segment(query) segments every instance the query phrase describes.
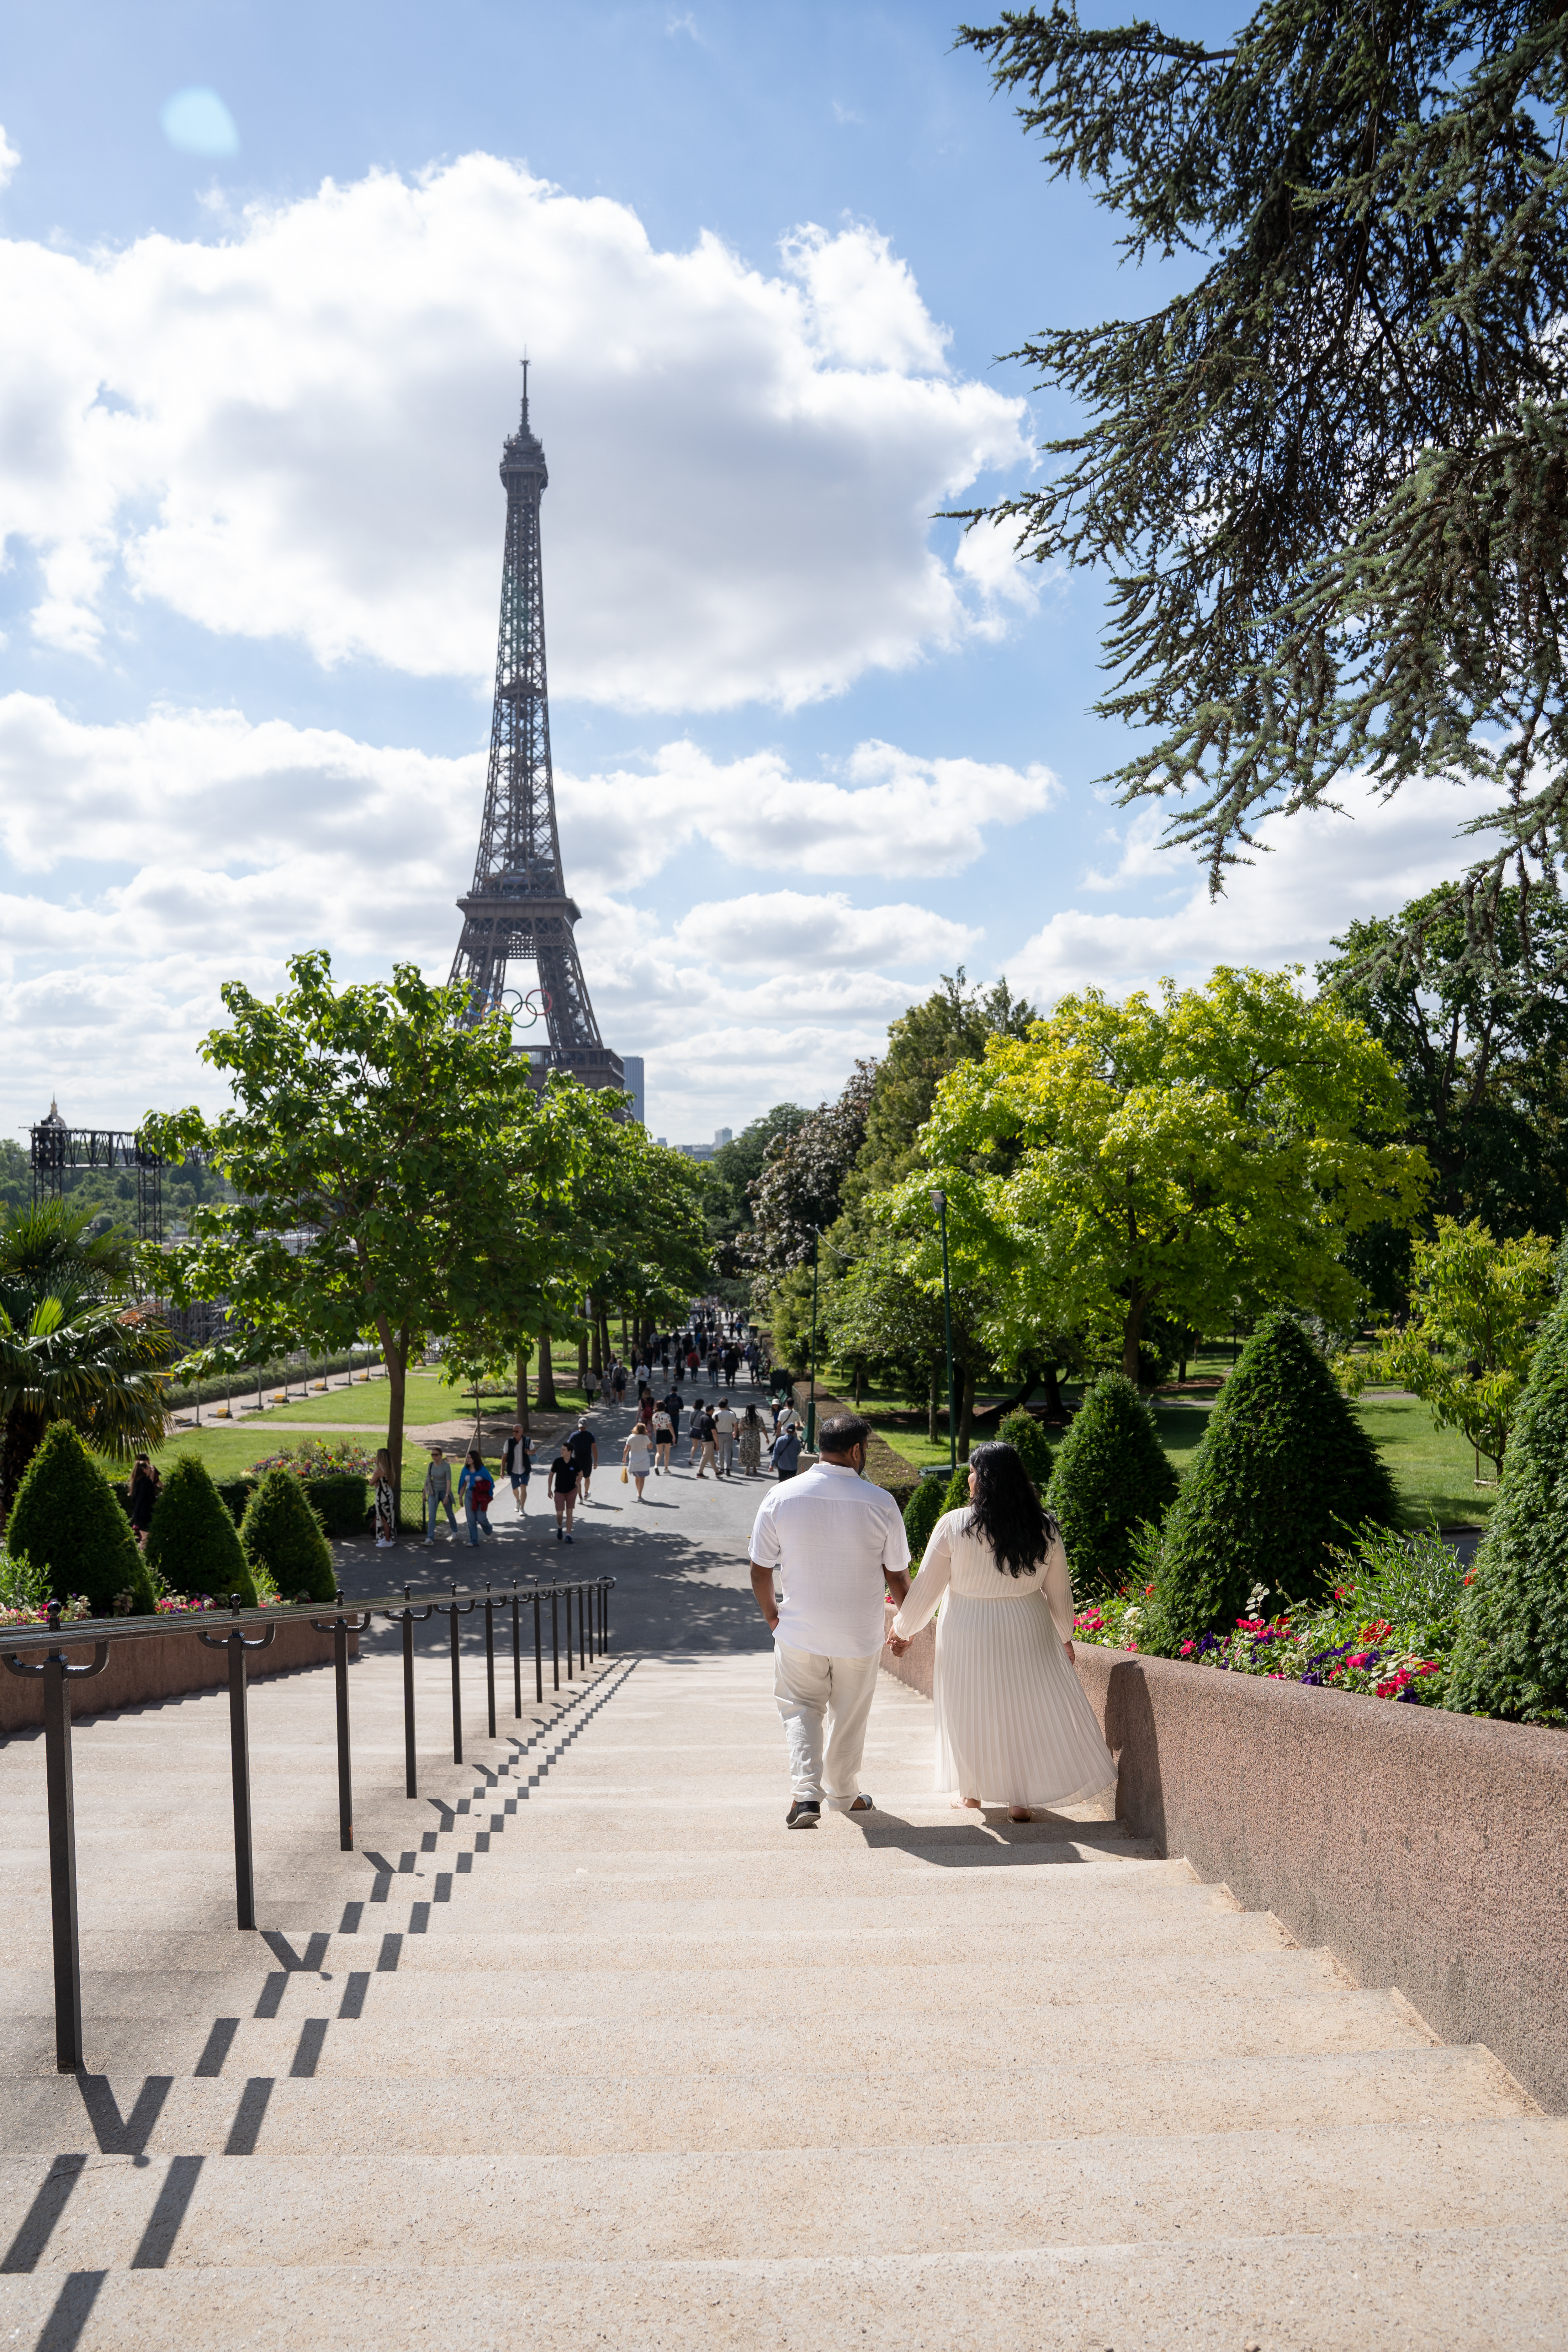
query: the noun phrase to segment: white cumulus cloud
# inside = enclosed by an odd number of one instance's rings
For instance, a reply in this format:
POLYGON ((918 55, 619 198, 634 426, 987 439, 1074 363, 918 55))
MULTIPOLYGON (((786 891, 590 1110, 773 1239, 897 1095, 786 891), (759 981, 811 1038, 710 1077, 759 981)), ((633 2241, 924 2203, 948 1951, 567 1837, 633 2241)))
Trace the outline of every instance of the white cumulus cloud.
POLYGON ((7 139, 4 127, 0 124, 0 190, 9 184, 21 162, 20 152, 7 139))
POLYGON ((857 909, 843 892, 812 895, 784 891, 748 895, 694 906, 673 928, 676 945, 726 966, 792 971, 802 964, 846 968, 887 965, 933 970, 942 959, 961 960, 978 936, 972 929, 909 903, 857 909))
POLYGON ((0 245, 0 538, 36 552, 44 583, 31 625, 51 646, 90 653, 117 625, 124 586, 217 632, 298 641, 322 663, 368 656, 408 673, 487 678, 492 661, 503 503, 496 474, 501 435, 515 423, 519 352, 533 353, 533 421, 546 445, 545 575, 554 690, 646 710, 719 709, 756 698, 786 707, 840 690, 871 667, 899 667, 994 622, 1001 574, 942 558, 929 519, 984 473, 1026 460, 1024 404, 947 372, 943 342, 908 267, 869 226, 798 230, 770 275, 705 233, 685 252, 659 250, 624 204, 570 196, 497 157, 474 153, 411 181, 387 172, 244 212, 213 243, 148 235, 123 249, 79 254, 22 240, 0 245))

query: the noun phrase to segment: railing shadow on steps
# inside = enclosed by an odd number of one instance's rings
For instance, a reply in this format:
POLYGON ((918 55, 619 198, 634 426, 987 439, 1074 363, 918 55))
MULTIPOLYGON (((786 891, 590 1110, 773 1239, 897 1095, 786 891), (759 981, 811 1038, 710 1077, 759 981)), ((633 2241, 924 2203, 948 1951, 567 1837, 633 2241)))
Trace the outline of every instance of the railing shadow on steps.
POLYGON ((497 1737, 496 1616, 510 1610, 514 1717, 523 1715, 523 1611, 531 1608, 535 1704, 544 1699, 543 1610, 548 1602, 552 1692, 562 1687, 561 1603, 565 1602, 565 1664, 567 1683, 609 1652, 608 1601, 616 1579, 604 1577, 575 1581, 513 1583, 510 1591, 461 1590, 454 1583, 447 1597, 394 1593, 345 1605, 341 1589, 327 1612, 296 1607, 245 1608, 234 1598, 221 1633, 212 1632, 216 1611, 61 1623, 59 1603, 50 1602, 47 1628, 6 1632, 0 1639, 0 1662, 13 1675, 42 1678, 43 1693, 58 2072, 75 2073, 84 2064, 71 1738, 70 1684, 103 1673, 116 1643, 181 1634, 227 1652, 237 1928, 256 1928, 247 1706, 247 1654, 270 1646, 279 1625, 307 1616, 317 1631, 332 1633, 336 1713, 340 1848, 353 1850, 348 1640, 381 1615, 400 1626, 403 1666, 406 1798, 416 1798, 413 1629, 440 1612, 449 1619, 454 1763, 463 1762, 459 1638, 459 1618, 484 1611, 488 1737, 497 1737), (71 1664, 68 1652, 89 1647, 91 1662, 71 1664))

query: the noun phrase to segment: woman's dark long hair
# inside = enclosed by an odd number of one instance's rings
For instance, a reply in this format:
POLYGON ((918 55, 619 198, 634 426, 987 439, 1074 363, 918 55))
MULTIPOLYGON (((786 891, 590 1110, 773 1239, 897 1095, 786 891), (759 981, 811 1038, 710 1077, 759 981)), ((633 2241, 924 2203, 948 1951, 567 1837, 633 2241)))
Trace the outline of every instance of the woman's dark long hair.
POLYGON ((1029 1572, 1045 1558, 1058 1532, 1054 1517, 1044 1509, 1016 1448, 1003 1442, 990 1442, 974 1448, 968 1465, 975 1475, 972 1526, 992 1549, 998 1570, 1017 1577, 1029 1572))

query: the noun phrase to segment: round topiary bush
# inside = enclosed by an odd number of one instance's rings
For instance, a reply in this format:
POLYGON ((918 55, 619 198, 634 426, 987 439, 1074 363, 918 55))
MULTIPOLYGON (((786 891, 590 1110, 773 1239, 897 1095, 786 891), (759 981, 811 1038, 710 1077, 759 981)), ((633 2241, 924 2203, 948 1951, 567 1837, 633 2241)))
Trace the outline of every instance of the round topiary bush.
POLYGON ((291 1471, 275 1469, 264 1473, 247 1507, 240 1532, 240 1541, 255 1572, 274 1587, 282 1600, 304 1599, 328 1603, 335 1598, 336 1580, 331 1547, 311 1506, 304 1485, 291 1471))
POLYGON ((1005 1416, 998 1427, 997 1439, 1013 1446, 1038 1493, 1045 1495, 1053 1469, 1052 1450, 1039 1422, 1025 1409, 1019 1408, 1005 1416))
POLYGON ((1507 1445, 1496 1507, 1473 1561, 1447 1681, 1445 1704, 1453 1710, 1562 1727, 1568 1724, 1568 1492, 1563 1474, 1568 1460, 1568 1293, 1563 1293, 1543 1324, 1507 1445))
POLYGON ((258 1594, 231 1513, 205 1465, 194 1454, 183 1454, 175 1460, 162 1486, 146 1542, 146 1562, 169 1591, 186 1597, 205 1594, 222 1602, 236 1595, 245 1606, 257 1606, 258 1594))
POLYGON ((1045 1501, 1060 1526, 1076 1592, 1083 1595, 1118 1590, 1132 1570, 1132 1536, 1142 1522, 1157 1525, 1177 1494, 1177 1477, 1164 1453, 1152 1411, 1122 1374, 1104 1374, 1090 1386, 1059 1444, 1045 1501))
POLYGON ((118 1595, 130 1592, 134 1614, 151 1613, 155 1606, 155 1591, 145 1559, 137 1546, 125 1512, 105 1474, 74 1427, 58 1421, 47 1427, 19 1483, 6 1530, 7 1547, 47 1575, 49 1594, 64 1602, 75 1594, 84 1595, 94 1616, 113 1615, 118 1595))
POLYGON ((1315 1348, 1292 1316, 1275 1312, 1259 1322, 1220 1394, 1163 1530, 1157 1575, 1161 1605, 1174 1638, 1233 1627, 1256 1587, 1294 1601, 1321 1594, 1334 1549, 1364 1525, 1398 1526, 1399 1514, 1391 1475, 1315 1348))

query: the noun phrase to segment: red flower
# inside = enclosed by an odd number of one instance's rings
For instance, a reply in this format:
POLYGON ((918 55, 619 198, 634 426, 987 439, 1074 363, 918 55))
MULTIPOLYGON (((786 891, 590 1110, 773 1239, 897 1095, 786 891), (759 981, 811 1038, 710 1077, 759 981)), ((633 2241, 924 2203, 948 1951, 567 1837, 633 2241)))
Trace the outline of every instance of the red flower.
POLYGON ((1184 1656, 1190 1654, 1195 1645, 1194 1640, 1188 1640, 1181 1645, 1180 1655, 1184 1656))

